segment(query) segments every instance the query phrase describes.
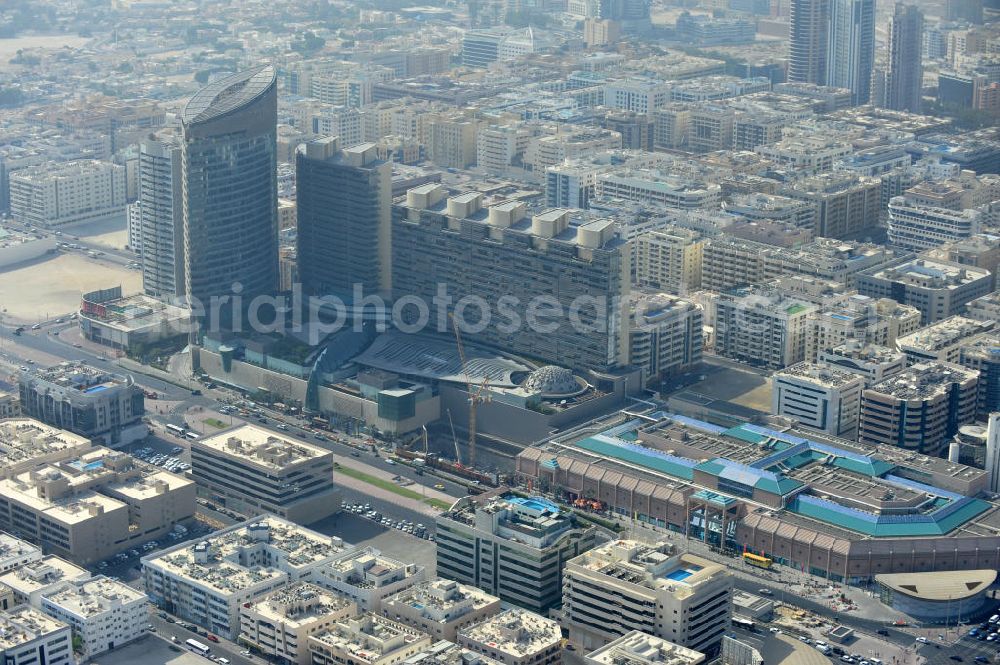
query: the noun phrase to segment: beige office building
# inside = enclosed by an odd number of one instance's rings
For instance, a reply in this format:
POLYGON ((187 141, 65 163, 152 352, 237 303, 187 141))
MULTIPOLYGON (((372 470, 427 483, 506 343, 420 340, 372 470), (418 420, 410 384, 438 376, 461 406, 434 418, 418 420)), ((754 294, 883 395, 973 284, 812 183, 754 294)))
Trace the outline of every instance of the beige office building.
POLYGON ((12 530, 33 542, 44 543, 48 550, 84 565, 95 563, 125 549, 166 535, 178 523, 193 517, 195 510, 195 484, 185 478, 141 464, 126 454, 100 447, 94 448, 74 459, 43 464, 0 480, 0 529, 12 530))
POLYGON ((730 623, 733 579, 725 566, 691 554, 677 554, 671 544, 647 545, 637 541, 619 540, 592 550, 568 562, 565 573, 563 612, 565 624, 572 640, 586 648, 595 648, 633 630, 638 630, 702 652, 716 649, 730 623))
POLYGON ((0 478, 5 478, 42 464, 67 460, 91 448, 92 444, 90 440, 84 437, 30 418, 16 418, 0 422, 0 478))
POLYGON ((191 445, 192 474, 199 486, 199 491, 208 495, 211 500, 246 515, 270 513, 300 524, 311 524, 340 510, 340 492, 333 486, 333 453, 327 450, 250 424, 245 425, 194 441, 191 445))
POLYGON ((459 630, 500 612, 500 599, 475 587, 444 579, 438 579, 421 583, 385 599, 382 603, 381 612, 383 616, 404 623, 420 630, 439 640, 455 641, 459 630))
POLYGON ((308 641, 308 636, 329 630, 334 624, 357 615, 357 605, 351 601, 326 591, 312 583, 300 582, 282 587, 250 603, 245 603, 240 610, 240 630, 239 643, 263 654, 266 658, 303 665, 309 665, 311 658, 308 641))

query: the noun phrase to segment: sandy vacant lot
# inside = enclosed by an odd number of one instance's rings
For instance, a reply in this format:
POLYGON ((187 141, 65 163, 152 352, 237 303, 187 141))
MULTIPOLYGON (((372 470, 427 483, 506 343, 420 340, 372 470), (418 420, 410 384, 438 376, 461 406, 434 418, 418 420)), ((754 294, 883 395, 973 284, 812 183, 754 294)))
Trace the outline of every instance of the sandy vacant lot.
POLYGON ((78 309, 81 293, 121 285, 125 294, 141 291, 141 272, 128 270, 106 263, 95 262, 80 254, 61 254, 52 259, 19 269, 0 273, 0 307, 7 309, 5 317, 8 321, 32 322, 70 313, 78 309))

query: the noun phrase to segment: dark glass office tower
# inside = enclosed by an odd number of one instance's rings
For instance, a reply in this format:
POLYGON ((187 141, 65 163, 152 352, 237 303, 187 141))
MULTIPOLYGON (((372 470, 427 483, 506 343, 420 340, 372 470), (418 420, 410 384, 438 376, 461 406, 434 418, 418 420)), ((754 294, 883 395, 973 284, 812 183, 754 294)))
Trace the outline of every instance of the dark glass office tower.
POLYGON ((365 143, 341 149, 335 137, 309 142, 296 156, 298 265, 304 293, 312 295, 336 295, 350 303, 355 284, 360 285, 363 294, 389 294, 391 272, 391 164, 378 158, 375 144, 365 143))
POLYGON ((922 66, 923 14, 917 6, 897 2, 889 28, 889 45, 888 66, 885 77, 884 107, 891 109, 919 113, 921 108, 923 70, 922 66))
POLYGON ((228 76, 212 82, 193 96, 183 111, 182 178, 186 293, 207 308, 212 297, 232 294, 233 283, 241 283, 244 305, 256 295, 274 293, 278 286, 276 143, 277 104, 275 70, 268 65, 228 76))

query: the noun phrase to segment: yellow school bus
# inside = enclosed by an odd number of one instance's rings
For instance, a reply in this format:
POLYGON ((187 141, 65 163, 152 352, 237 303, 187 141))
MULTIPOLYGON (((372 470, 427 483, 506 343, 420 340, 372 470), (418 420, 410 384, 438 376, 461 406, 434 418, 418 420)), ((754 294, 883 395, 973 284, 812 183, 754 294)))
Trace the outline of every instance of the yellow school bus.
POLYGON ((744 552, 742 556, 745 563, 754 566, 766 569, 770 569, 773 563, 771 559, 748 552, 744 552))

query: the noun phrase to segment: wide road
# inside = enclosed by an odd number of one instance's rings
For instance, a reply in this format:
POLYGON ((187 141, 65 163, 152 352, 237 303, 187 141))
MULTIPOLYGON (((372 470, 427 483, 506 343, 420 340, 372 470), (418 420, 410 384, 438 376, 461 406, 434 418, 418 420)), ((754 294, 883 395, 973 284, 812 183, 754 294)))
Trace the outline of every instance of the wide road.
POLYGON ((785 594, 785 587, 767 580, 750 580, 740 577, 734 577, 734 587, 757 595, 760 589, 769 589, 773 598, 794 606, 807 610, 836 623, 847 626, 856 630, 874 635, 880 630, 886 631, 887 635, 881 635, 882 638, 904 646, 912 645, 914 641, 914 635, 888 626, 885 621, 863 618, 848 613, 835 611, 825 604, 797 595, 785 594))

